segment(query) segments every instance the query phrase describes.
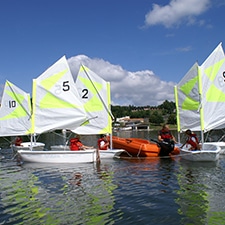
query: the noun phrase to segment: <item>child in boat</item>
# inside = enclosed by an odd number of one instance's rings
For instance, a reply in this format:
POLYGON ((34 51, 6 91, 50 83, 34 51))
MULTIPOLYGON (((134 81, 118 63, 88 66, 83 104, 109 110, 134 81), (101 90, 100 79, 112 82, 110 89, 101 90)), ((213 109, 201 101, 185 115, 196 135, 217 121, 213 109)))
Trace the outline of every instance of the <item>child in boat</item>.
POLYGON ((94 147, 92 146, 85 146, 80 140, 80 135, 76 135, 76 137, 74 138, 72 138, 70 139, 70 143, 69 147, 70 145, 70 150, 74 151, 81 150, 90 149, 94 147))
POLYGON ((187 136, 186 142, 184 143, 182 147, 186 144, 189 144, 191 147, 188 149, 192 151, 195 150, 200 150, 199 140, 198 139, 196 135, 197 134, 194 134, 189 128, 185 133, 187 136))
POLYGON ((17 136, 15 140, 14 141, 14 145, 17 146, 21 146, 21 145, 23 141, 21 137, 22 136, 17 136))
POLYGON ((174 144, 177 143, 177 142, 175 138, 172 134, 169 128, 169 125, 165 124, 164 124, 162 128, 158 133, 158 137, 159 145, 161 149, 160 148, 160 153, 159 155, 161 156, 176 155, 180 153, 180 151, 178 147, 174 144))
POLYGON ((162 142, 162 141, 166 139, 170 139, 174 141, 174 143, 177 143, 175 138, 172 134, 169 128, 169 125, 165 124, 164 124, 161 130, 159 131, 158 136, 158 141, 162 142))
POLYGON ((99 140, 98 138, 98 149, 101 150, 107 150, 109 147, 109 142, 107 137, 104 133, 99 140))

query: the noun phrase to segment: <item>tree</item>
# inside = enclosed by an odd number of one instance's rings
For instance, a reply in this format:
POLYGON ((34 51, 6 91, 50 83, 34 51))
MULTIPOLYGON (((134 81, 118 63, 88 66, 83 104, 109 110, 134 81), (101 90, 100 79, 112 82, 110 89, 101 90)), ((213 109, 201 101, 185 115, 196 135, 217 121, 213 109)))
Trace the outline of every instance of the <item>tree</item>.
POLYGON ((165 112, 166 114, 170 114, 173 113, 176 107, 174 102, 171 101, 170 103, 168 100, 165 100, 162 104, 157 107, 166 111, 165 112))
POLYGON ((177 122, 176 118, 176 114, 172 113, 174 114, 170 114, 168 118, 167 123, 172 124, 176 124, 177 122))
POLYGON ((115 119, 127 116, 130 116, 130 118, 149 118, 150 123, 156 124, 157 125, 164 122, 164 120, 168 122, 166 123, 172 124, 176 124, 176 116, 174 112, 175 112, 175 103, 171 101, 165 100, 161 105, 157 106, 135 106, 131 105, 127 106, 111 106, 112 114, 114 115, 115 119))
POLYGON ((164 123, 164 120, 162 116, 158 111, 154 111, 151 115, 149 120, 151 124, 152 123, 157 125, 161 125, 159 124, 164 123))

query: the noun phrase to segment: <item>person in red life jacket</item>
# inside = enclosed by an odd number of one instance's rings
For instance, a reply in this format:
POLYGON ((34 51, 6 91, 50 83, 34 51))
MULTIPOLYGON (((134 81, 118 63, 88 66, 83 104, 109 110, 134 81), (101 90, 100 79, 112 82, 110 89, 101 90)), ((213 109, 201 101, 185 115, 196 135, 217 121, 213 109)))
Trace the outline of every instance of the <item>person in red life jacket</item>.
POLYGON ((186 142, 184 143, 182 147, 186 144, 188 144, 192 146, 188 149, 191 150, 200 150, 199 140, 198 139, 196 135, 197 134, 195 134, 189 129, 187 130, 185 131, 187 132, 185 132, 187 136, 186 142))
POLYGON ((166 124, 164 124, 162 128, 158 133, 158 139, 159 143, 158 144, 160 148, 160 151, 159 156, 169 156, 179 154, 180 151, 178 147, 174 144, 177 143, 175 138, 172 134, 170 130, 168 125, 166 124))
POLYGON ((16 139, 14 141, 15 146, 21 146, 21 145, 23 141, 21 137, 22 136, 20 136, 16 137, 16 139))
POLYGON ((172 140, 176 143, 177 143, 175 138, 172 134, 169 128, 169 125, 165 124, 164 124, 162 128, 158 133, 158 141, 163 142, 161 141, 166 141, 166 138, 168 141, 168 139, 172 140))
POLYGON ((75 138, 71 138, 70 141, 70 146, 69 144, 70 150, 75 151, 89 149, 94 147, 92 146, 85 146, 80 140, 80 135, 76 135, 76 136, 75 138))
POLYGON ((101 135, 101 138, 98 139, 98 149, 101 150, 107 150, 109 147, 109 143, 108 139, 106 135, 101 135))

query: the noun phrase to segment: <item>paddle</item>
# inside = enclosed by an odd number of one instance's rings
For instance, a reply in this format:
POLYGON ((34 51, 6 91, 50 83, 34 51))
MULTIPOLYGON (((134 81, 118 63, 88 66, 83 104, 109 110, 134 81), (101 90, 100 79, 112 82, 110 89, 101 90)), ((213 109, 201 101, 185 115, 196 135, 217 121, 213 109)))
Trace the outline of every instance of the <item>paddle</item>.
POLYGON ((183 148, 186 143, 185 141, 185 143, 179 148, 183 148))

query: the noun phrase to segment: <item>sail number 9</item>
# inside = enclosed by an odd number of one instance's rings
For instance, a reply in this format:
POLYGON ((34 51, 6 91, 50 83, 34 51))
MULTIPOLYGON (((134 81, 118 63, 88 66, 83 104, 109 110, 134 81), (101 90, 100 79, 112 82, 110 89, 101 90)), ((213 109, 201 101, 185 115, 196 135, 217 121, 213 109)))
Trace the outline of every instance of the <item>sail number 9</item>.
POLYGON ((221 74, 218 78, 218 82, 220 87, 224 88, 225 83, 224 85, 225 81, 225 71, 222 72, 222 77, 221 74))

